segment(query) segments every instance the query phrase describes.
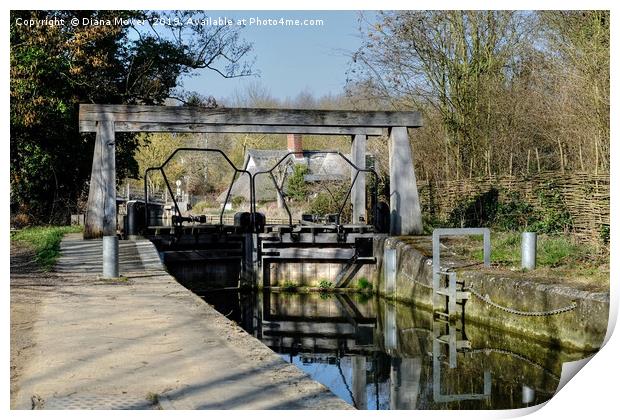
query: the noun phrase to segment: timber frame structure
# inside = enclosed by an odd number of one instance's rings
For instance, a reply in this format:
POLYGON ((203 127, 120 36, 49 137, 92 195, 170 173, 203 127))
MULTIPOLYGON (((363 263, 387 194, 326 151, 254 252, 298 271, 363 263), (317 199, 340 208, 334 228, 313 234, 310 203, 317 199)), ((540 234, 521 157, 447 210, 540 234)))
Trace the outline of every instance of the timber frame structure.
MULTIPOLYGON (((390 214, 390 234, 395 235, 422 234, 422 221, 412 153, 407 129, 422 126, 419 112, 385 111, 359 111, 284 109, 224 108, 181 107, 169 106, 81 104, 79 110, 79 132, 95 132, 96 136, 84 234, 85 238, 103 238, 103 277, 118 277, 118 240, 116 234, 116 197, 115 132, 237 133, 341 135, 350 135, 352 140, 351 160, 357 167, 365 167, 366 144, 368 136, 389 136, 390 214)), ((366 184, 364 176, 360 176, 351 193, 354 221, 364 211, 366 184)))

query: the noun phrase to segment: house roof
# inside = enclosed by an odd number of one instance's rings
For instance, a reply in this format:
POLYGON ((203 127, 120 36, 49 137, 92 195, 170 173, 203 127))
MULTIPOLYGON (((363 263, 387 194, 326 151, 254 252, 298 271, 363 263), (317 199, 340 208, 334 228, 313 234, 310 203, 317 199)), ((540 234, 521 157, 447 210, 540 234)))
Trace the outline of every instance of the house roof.
MULTIPOLYGON (((290 160, 288 159, 280 163, 274 172, 275 176, 280 168, 286 168, 288 174, 292 171, 292 164, 302 164, 307 166, 308 172, 304 179, 308 182, 349 180, 351 176, 351 167, 339 154, 317 151, 303 151, 303 158, 297 158, 293 155, 289 155, 290 160)), ((289 150, 269 150, 249 149, 246 153, 246 157, 244 161, 244 169, 253 174, 272 169, 282 158, 288 154, 289 150)), ((255 192, 257 201, 272 201, 276 199, 277 191, 269 174, 260 174, 256 177, 255 192)), ((229 201, 234 197, 241 196, 249 200, 250 190, 248 176, 241 174, 232 187, 229 201)), ((218 202, 224 202, 226 195, 226 190, 218 198, 218 202)))

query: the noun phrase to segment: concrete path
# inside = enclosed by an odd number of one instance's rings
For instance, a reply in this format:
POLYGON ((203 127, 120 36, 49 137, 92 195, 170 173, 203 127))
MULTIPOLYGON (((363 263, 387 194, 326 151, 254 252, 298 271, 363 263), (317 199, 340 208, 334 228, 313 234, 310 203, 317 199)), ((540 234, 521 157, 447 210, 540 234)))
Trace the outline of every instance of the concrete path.
POLYGON ((176 282, 162 267, 153 246, 147 241, 120 241, 121 273, 127 280, 111 282, 99 279, 101 247, 101 241, 83 241, 79 235, 69 235, 61 244, 61 257, 57 266, 58 280, 53 290, 48 290, 41 299, 32 331, 34 348, 18 384, 14 408, 98 408, 233 409, 345 409, 352 408, 293 365, 287 363, 265 346, 176 282))

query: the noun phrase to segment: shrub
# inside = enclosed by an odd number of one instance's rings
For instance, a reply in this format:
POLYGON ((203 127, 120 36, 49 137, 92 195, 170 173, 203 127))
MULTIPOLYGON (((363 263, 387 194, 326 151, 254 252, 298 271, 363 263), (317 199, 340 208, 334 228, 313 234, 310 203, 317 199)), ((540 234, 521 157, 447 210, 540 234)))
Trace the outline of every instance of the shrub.
POLYGON ((365 292, 366 291, 370 292, 371 290, 372 292, 373 287, 372 283, 366 278, 362 277, 358 279, 358 281, 357 288, 361 291, 365 292))
POLYGON ((542 233, 562 233, 568 230, 572 227, 572 219, 565 205, 562 193, 557 185, 553 182, 549 182, 537 189, 537 196, 540 208, 538 220, 532 226, 532 230, 542 233))
POLYGON ((449 225, 459 227, 471 227, 490 226, 496 215, 498 206, 499 191, 495 188, 491 188, 489 191, 479 194, 472 198, 465 199, 458 203, 452 210, 448 216, 447 221, 449 225))
POLYGON ((305 200, 308 192, 308 188, 305 180, 305 176, 308 172, 308 166, 300 164, 295 164, 294 166, 292 175, 289 177, 287 185, 287 195, 294 200, 299 201, 305 200))
POLYGON ((295 290, 297 287, 297 285, 289 280, 286 280, 283 284, 283 286, 282 286, 284 290, 295 290))
POLYGON ((318 287, 322 290, 328 290, 332 288, 332 284, 330 281, 323 279, 321 280, 320 281, 318 287))
MULTIPOLYGON (((494 188, 470 198, 464 199, 455 206, 448 215, 446 222, 447 226, 462 227, 492 227, 498 230, 511 231, 521 231, 526 230, 550 234, 567 232, 572 226, 572 220, 564 202, 562 193, 557 185, 550 181, 536 190, 538 204, 534 205, 530 204, 516 192, 507 193, 504 197, 500 197, 500 191, 494 188)), ((432 222, 436 224, 436 219, 432 222)))
POLYGON ((530 204, 524 201, 515 191, 509 194, 505 200, 498 202, 498 207, 493 222, 493 226, 499 230, 514 231, 521 231, 526 229, 537 222, 536 213, 534 207, 530 204))

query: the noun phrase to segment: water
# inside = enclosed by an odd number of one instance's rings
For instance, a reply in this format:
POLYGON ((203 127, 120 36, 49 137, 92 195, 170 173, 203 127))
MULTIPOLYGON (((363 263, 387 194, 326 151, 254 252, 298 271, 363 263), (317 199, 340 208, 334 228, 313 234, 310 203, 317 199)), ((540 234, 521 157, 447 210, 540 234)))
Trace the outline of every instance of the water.
POLYGON ((431 313, 408 305, 391 303, 382 299, 355 294, 298 294, 281 292, 246 293, 228 291, 207 293, 203 298, 218 310, 260 340, 287 361, 295 365, 343 399, 359 409, 496 409, 520 408, 543 403, 552 397, 558 385, 562 362, 584 358, 586 354, 570 352, 477 325, 465 325, 463 321, 448 324, 434 320, 431 313))

